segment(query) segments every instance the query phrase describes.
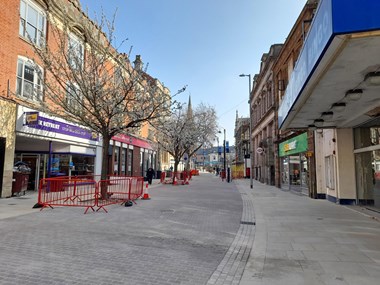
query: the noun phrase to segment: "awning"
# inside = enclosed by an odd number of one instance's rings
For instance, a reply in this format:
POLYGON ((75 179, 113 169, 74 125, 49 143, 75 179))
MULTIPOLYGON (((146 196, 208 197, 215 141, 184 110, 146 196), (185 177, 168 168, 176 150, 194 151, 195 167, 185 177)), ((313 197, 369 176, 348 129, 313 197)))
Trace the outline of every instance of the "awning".
POLYGON ((322 127, 352 128, 372 120, 380 116, 380 86, 370 82, 368 74, 380 71, 380 59, 379 55, 380 39, 380 1, 367 0, 357 1, 333 0, 321 0, 299 58, 288 85, 279 109, 279 125, 281 129, 302 129, 315 126, 322 127))
POLYGON ((144 140, 140 139, 130 136, 122 134, 120 134, 118 135, 113 137, 112 140, 128 144, 138 147, 146 149, 154 150, 150 143, 144 140))

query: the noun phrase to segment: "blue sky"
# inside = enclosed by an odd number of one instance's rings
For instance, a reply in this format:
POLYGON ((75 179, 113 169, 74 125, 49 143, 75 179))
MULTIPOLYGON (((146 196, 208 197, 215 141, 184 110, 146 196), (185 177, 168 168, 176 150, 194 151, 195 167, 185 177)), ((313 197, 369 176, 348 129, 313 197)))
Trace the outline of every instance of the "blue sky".
POLYGON ((131 57, 134 61, 135 55, 140 54, 144 63, 148 64, 147 73, 163 82, 173 94, 187 84, 187 90, 177 99, 186 103, 190 94, 193 106, 202 102, 216 108, 218 115, 218 125, 226 130, 227 140, 234 146, 234 127, 237 110, 240 117, 248 117, 249 112, 248 99, 249 77, 240 78, 239 74, 244 73, 253 75, 259 72, 261 58, 263 53, 268 52, 271 45, 284 42, 307 0, 80 0, 83 9, 88 11, 91 18, 102 10, 110 19, 116 10, 116 39, 119 43, 128 37, 128 41, 121 46, 119 51, 129 53, 132 45, 131 57))

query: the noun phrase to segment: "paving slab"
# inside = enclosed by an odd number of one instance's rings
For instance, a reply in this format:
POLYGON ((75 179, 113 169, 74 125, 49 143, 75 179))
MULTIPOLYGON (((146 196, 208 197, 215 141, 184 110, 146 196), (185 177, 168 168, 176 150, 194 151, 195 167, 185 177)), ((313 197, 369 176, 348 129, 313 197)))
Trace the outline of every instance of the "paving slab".
MULTIPOLYGON (((254 181, 253 189, 249 190, 249 195, 253 202, 253 206, 256 223, 255 235, 251 252, 240 283, 241 285, 272 284, 290 285, 299 284, 342 284, 346 285, 361 284, 375 285, 379 284, 380 261, 380 230, 379 215, 361 207, 351 207, 334 204, 325 200, 315 200, 305 196, 299 195, 254 181)), ((238 180, 239 187, 249 188, 248 183, 243 180, 238 180)))
MULTIPOLYGON (((226 255, 241 226, 243 203, 241 196, 235 184, 223 182, 212 174, 203 174, 190 180, 190 185, 157 185, 148 188, 152 200, 139 200, 131 207, 116 205, 107 207, 108 213, 100 211, 83 214, 84 208, 60 207, 52 209, 30 209, 36 201, 30 198, 25 205, 25 211, 18 211, 19 215, 3 215, 0 221, 0 265, 1 269, 0 284, 178 284, 206 284, 226 255)), ((16 208, 15 197, 1 201, 0 208, 6 212, 6 208, 16 208)), ((244 238, 235 244, 237 250, 245 242, 244 238)), ((236 262, 228 263, 237 273, 240 269, 234 267, 236 262)), ((242 259, 241 255, 237 254, 231 260, 242 259)), ((229 280, 235 278, 230 274, 229 280)))

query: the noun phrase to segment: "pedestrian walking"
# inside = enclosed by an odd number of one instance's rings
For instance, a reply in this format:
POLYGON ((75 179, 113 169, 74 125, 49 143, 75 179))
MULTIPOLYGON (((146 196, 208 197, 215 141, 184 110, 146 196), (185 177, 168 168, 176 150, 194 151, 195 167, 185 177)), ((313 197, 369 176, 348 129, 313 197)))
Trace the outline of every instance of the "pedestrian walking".
POLYGON ((152 183, 152 179, 153 179, 155 173, 154 169, 150 167, 151 168, 148 168, 147 172, 147 176, 148 182, 151 186, 152 183))

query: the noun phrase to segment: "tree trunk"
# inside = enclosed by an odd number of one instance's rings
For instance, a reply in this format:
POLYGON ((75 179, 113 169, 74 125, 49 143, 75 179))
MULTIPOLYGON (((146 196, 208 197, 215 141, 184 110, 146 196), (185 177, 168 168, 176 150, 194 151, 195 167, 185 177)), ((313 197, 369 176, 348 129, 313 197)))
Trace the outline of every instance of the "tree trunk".
POLYGON ((103 181, 105 181, 101 183, 101 198, 105 200, 108 199, 107 191, 108 187, 108 183, 106 182, 108 179, 108 152, 109 148, 110 138, 108 135, 103 135, 102 157, 101 179, 103 181))
POLYGON ((173 185, 176 178, 176 174, 178 170, 178 167, 180 160, 181 159, 175 158, 174 168, 173 179, 173 185))

